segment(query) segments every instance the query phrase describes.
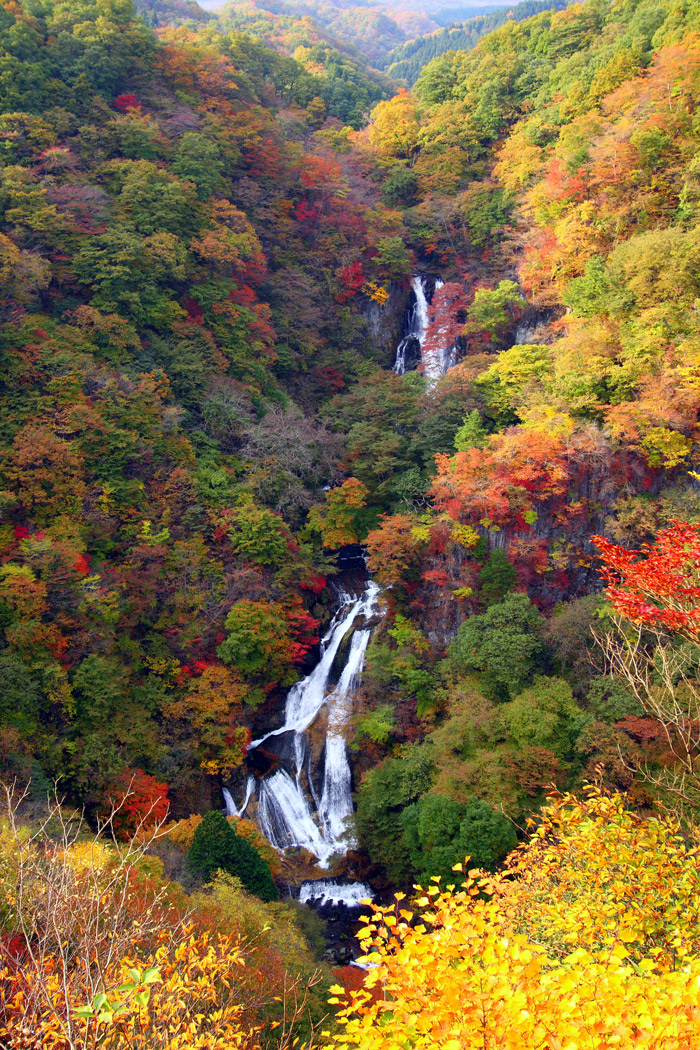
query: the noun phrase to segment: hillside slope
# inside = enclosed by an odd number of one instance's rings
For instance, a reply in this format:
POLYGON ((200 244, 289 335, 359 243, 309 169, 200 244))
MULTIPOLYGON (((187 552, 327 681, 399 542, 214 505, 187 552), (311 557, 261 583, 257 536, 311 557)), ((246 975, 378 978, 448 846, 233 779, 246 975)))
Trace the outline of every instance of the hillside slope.
MULTIPOLYGON (((602 597, 596 533, 636 549, 674 519, 698 522, 699 409, 696 257, 699 220, 696 170, 700 5, 594 2, 498 28, 471 50, 438 57, 424 69, 413 91, 379 104, 356 144, 389 200, 401 208, 419 272, 445 281, 433 299, 437 351, 452 349, 459 362, 417 404, 440 405, 441 440, 452 445, 432 462, 410 457, 410 442, 388 415, 372 411, 371 445, 384 451, 382 470, 403 480, 402 498, 384 498, 382 524, 367 537, 370 571, 389 588, 390 617, 370 647, 360 734, 373 759, 359 792, 358 821, 364 847, 395 883, 438 871, 449 879, 449 852, 492 859, 505 849, 503 827, 487 813, 489 805, 519 820, 535 807, 545 787, 595 775, 651 803, 672 757, 658 711, 648 710, 614 674, 593 638, 610 627, 602 597)), ((338 408, 354 475, 378 494, 375 461, 366 455, 369 413, 383 396, 360 383, 338 408)), ((408 374, 408 384, 421 384, 420 372, 408 374)))
POLYGON ((323 121, 323 81, 244 35, 179 29, 154 37, 127 3, 97 3, 0 8, 2 61, 0 211, 1 482, 0 680, 3 774, 32 774, 37 791, 54 776, 94 814, 125 770, 140 769, 170 787, 172 804, 184 815, 220 796, 215 778, 235 771, 243 759, 251 711, 286 684, 315 640, 319 614, 310 616, 327 562, 311 534, 299 535, 309 508, 338 476, 343 440, 313 419, 316 408, 377 356, 361 314, 348 301, 370 304, 378 281, 401 277, 401 264, 381 253, 400 227, 400 218, 379 206, 368 216, 315 131, 323 121))
POLYGON ((525 0, 518 4, 475 16, 462 22, 453 22, 449 25, 425 36, 419 36, 391 52, 380 65, 396 80, 412 85, 418 78, 424 66, 434 59, 449 51, 463 51, 474 47, 480 39, 509 20, 519 21, 545 10, 563 10, 567 5, 567 0, 556 0, 552 3, 545 0, 525 0))

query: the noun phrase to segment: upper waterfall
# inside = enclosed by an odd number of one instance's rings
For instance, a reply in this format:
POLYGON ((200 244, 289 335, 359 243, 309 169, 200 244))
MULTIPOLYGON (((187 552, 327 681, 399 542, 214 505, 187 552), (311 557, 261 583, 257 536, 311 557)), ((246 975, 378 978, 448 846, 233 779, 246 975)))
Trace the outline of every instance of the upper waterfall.
POLYGON ((435 297, 445 285, 441 279, 434 280, 430 302, 428 297, 432 279, 415 274, 411 281, 413 300, 406 314, 405 333, 398 345, 395 354, 393 369, 397 374, 402 375, 415 364, 409 364, 409 360, 416 361, 416 348, 421 362, 428 389, 432 388, 438 380, 455 362, 451 353, 453 342, 452 336, 436 315, 435 304, 435 297))
POLYGON ((408 312, 405 325, 406 333, 401 340, 396 350, 393 370, 400 375, 406 373, 406 355, 413 341, 417 341, 421 349, 428 327, 429 320, 428 313, 428 302, 426 294, 427 283, 425 278, 415 275, 411 281, 411 287, 415 300, 408 312))

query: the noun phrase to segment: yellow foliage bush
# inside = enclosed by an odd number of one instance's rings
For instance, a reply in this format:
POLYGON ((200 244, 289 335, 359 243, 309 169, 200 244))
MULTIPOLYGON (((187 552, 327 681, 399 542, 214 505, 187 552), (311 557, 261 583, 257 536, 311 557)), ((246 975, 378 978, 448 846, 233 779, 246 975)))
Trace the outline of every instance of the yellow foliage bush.
POLYGON ((698 846, 669 818, 644 819, 626 810, 621 796, 606 797, 591 788, 585 801, 569 796, 553 800, 527 844, 515 851, 506 870, 494 877, 473 869, 460 892, 434 884, 414 902, 414 910, 404 909, 400 893, 393 907, 374 907, 360 934, 371 968, 363 989, 339 1000, 342 1031, 327 1044, 337 1050, 409 1050, 608 1050, 631 1047, 658 1050, 697 1050, 700 1046, 700 878, 698 846))
POLYGON ((0 970, 0 1000, 3 1008, 0 1023, 0 1045, 14 1048, 65 1050, 76 1048, 112 1050, 223 1050, 256 1050, 256 1032, 243 1023, 243 1008, 237 995, 237 971, 244 965, 237 938, 232 934, 172 936, 173 931, 161 931, 160 944, 147 964, 153 969, 150 983, 145 982, 140 960, 124 957, 115 969, 104 974, 106 989, 92 996, 89 984, 76 973, 69 983, 57 957, 48 958, 43 969, 6 967, 0 970), (23 1003, 39 998, 50 1008, 27 1015, 23 1003))
POLYGON ((166 837, 185 852, 189 850, 196 830, 202 820, 201 814, 191 814, 188 818, 184 818, 167 826, 164 830, 166 837))

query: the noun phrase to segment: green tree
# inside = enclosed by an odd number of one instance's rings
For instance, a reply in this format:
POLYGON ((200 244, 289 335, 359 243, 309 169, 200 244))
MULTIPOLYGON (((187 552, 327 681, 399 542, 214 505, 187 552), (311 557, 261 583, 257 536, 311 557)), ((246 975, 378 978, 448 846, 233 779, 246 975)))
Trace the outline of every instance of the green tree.
POLYGON ((192 868, 209 880, 218 870, 239 877, 245 889, 264 901, 274 901, 280 898, 268 866, 249 842, 237 835, 224 816, 219 811, 211 811, 205 815, 195 831, 191 847, 188 852, 188 861, 192 868))
POLYGON ((530 747, 547 749, 559 758, 566 759, 570 756, 587 719, 574 698, 569 684, 562 679, 538 676, 531 685, 510 702, 504 705, 501 711, 502 724, 517 747, 523 749, 530 747))
POLYGON ((224 162, 217 144, 201 133, 187 132, 180 141, 172 169, 180 179, 194 183, 198 199, 203 201, 208 199, 220 188, 224 162))
POLYGON ((410 272, 412 264, 411 255, 400 236, 386 236, 378 240, 372 260, 376 265, 383 276, 396 280, 406 277, 410 272))
POLYGON ((403 615, 397 613, 393 627, 386 631, 392 643, 374 641, 368 649, 367 658, 369 674, 379 688, 384 689, 392 685, 400 690, 402 695, 416 697, 418 716, 425 714, 432 705, 436 682, 435 672, 424 667, 430 644, 420 631, 403 615))
POLYGON ((143 235, 147 236, 164 231, 181 235, 192 228, 194 213, 194 196, 192 183, 183 182, 150 161, 140 160, 136 161, 114 161, 109 170, 120 190, 117 203, 124 222, 143 235))
POLYGON ((486 331, 494 343, 499 340, 513 323, 517 315, 517 311, 525 306, 525 302, 516 283, 510 280, 502 280, 495 289, 479 288, 476 293, 467 313, 468 322, 464 330, 466 335, 486 331))
POLYGON ((258 688, 251 691, 247 702, 260 702, 264 697, 264 692, 280 682, 291 685, 293 681, 293 646, 288 631, 289 622, 284 607, 274 602, 242 600, 236 602, 226 618, 225 625, 228 635, 218 648, 217 653, 225 663, 236 668, 245 678, 253 682, 258 688))
POLYGON ((644 709, 637 699, 625 688, 623 681, 610 675, 592 678, 586 697, 586 705, 596 719, 610 725, 628 716, 644 717, 644 709))
POLYGON ((517 581, 517 573, 515 568, 509 560, 505 551, 496 547, 479 573, 479 579, 481 587, 481 595, 486 601, 487 605, 491 605, 501 600, 510 591, 517 581))
POLYGON ((233 509, 229 538, 234 549, 238 555, 259 565, 278 568, 289 556, 290 533, 280 516, 265 508, 258 507, 253 502, 246 502, 233 509))
POLYGON ((359 790, 356 820, 360 840, 372 859, 385 867, 392 881, 403 884, 411 879, 413 870, 409 851, 403 836, 401 813, 404 808, 417 800, 421 794, 429 789, 432 781, 432 763, 428 749, 418 744, 406 748, 401 756, 386 759, 367 774, 359 790))
POLYGON ((473 183, 457 200, 457 207, 467 229, 470 243, 475 246, 483 248, 496 238, 508 220, 513 204, 502 189, 486 184, 473 183))
POLYGON ((474 448, 481 448, 486 444, 487 435, 482 425, 481 415, 478 409, 473 409, 464 419, 463 423, 454 436, 454 449, 459 452, 474 448))
POLYGON ((388 176, 382 184, 381 190, 383 199, 386 205, 390 207, 402 206, 411 207, 417 203, 418 189, 418 180, 414 170, 402 164, 397 164, 391 168, 388 176))
POLYGON ((453 668, 459 672, 477 671, 481 673, 484 690, 492 699, 507 700, 519 693, 529 682, 544 657, 544 648, 542 638, 545 622, 526 594, 510 593, 502 601, 491 606, 485 613, 471 617, 460 625, 456 636, 448 649, 453 668))
POLYGON ((440 875, 443 884, 456 882, 460 878, 452 870, 454 864, 463 862, 469 856, 471 866, 493 869, 517 843, 517 837, 511 822, 484 802, 476 799, 465 804, 445 796, 429 792, 416 803, 406 808, 401 817, 405 842, 419 882, 425 885, 433 875, 440 875))
POLYGON ((478 377, 477 384, 486 394, 489 409, 500 427, 518 421, 518 410, 525 399, 524 391, 544 380, 552 371, 551 348, 536 344, 518 344, 499 354, 497 361, 478 377))

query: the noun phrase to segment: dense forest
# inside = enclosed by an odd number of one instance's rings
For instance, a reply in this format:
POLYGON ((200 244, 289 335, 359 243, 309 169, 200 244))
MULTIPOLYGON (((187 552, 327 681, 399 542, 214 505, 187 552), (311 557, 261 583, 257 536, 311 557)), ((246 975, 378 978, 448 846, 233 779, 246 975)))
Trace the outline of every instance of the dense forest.
POLYGON ((461 23, 455 22, 431 34, 417 37, 389 53, 382 65, 396 81, 405 81, 411 85, 416 81, 424 66, 433 59, 450 51, 468 50, 475 46, 481 38, 509 20, 521 20, 546 10, 561 10, 567 6, 566 0, 524 0, 514 6, 499 9, 486 14, 479 14, 461 23))
POLYGON ((275 42, 285 38, 288 32, 309 31, 310 27, 332 39, 339 48, 364 55, 378 68, 386 68, 388 56, 392 49, 457 21, 484 15, 497 10, 499 5, 462 5, 458 3, 441 7, 439 3, 382 2, 378 0, 367 0, 363 3, 352 4, 339 0, 223 0, 221 4, 208 3, 203 6, 213 8, 224 24, 233 24, 275 42))
POLYGON ((6 786, 0 828, 0 1047, 188 1048, 378 1047, 513 1048, 698 1048, 697 850, 700 797, 700 448, 700 264, 700 4, 693 0, 588 0, 581 4, 525 4, 415 41, 393 56, 421 67, 412 90, 409 66, 377 70, 390 48, 423 31, 418 15, 394 44, 380 8, 349 9, 321 5, 233 4, 212 15, 180 0, 134 8, 130 0, 0 0, 0 779, 6 786), (356 809, 332 858, 276 840, 260 794, 290 759, 263 742, 289 724, 289 698, 310 687, 326 653, 323 687, 353 704, 314 729, 303 778, 297 740, 296 790, 318 793, 311 765, 338 743, 350 760, 356 809), (353 910, 331 948, 335 916, 306 907, 300 887, 328 879, 376 896, 352 945, 353 910), (341 614, 353 600, 362 614, 346 629, 341 614), (364 952, 371 970, 345 965, 364 952))

